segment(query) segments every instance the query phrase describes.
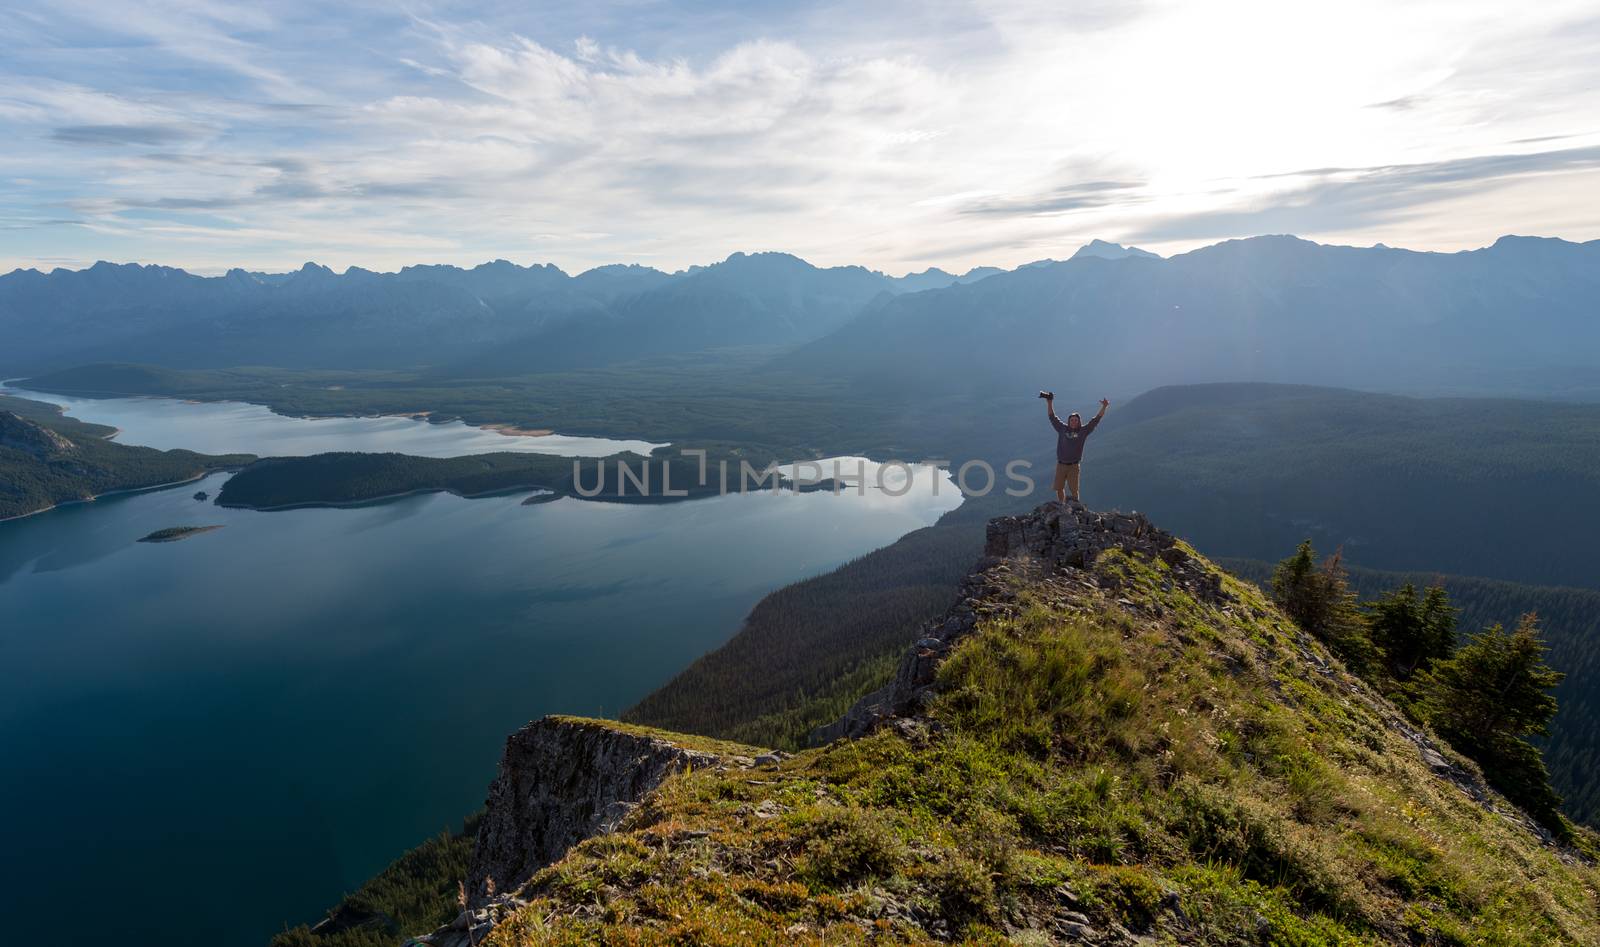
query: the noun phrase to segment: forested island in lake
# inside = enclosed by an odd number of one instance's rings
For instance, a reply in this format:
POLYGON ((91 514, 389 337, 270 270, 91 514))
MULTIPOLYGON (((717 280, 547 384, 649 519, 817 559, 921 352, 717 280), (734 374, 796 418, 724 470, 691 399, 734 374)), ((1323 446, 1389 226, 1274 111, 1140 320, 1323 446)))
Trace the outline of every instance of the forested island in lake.
POLYGON ((141 543, 163 543, 174 542, 212 531, 222 529, 223 525, 219 525, 170 527, 157 530, 137 540, 141 543))
POLYGON ((304 506, 360 504, 414 493, 443 491, 469 497, 532 489, 548 490, 553 495, 622 503, 666 502, 733 492, 771 489, 783 474, 770 474, 757 481, 774 460, 722 453, 708 456, 705 481, 701 482, 701 457, 663 452, 649 458, 627 453, 601 458, 579 458, 510 452, 443 458, 421 457, 395 453, 333 452, 302 457, 260 459, 226 482, 215 501, 226 508, 279 509, 304 506), (743 463, 754 471, 743 478, 743 463), (721 473, 726 462, 726 492, 721 473))

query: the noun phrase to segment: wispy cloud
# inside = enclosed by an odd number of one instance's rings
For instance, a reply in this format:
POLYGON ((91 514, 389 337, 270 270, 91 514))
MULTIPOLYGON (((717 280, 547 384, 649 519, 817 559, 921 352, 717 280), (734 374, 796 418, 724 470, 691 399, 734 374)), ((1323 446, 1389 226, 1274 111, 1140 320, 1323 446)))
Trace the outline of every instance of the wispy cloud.
POLYGON ((1200 211, 1155 220, 1130 233, 1131 239, 1151 241, 1205 240, 1260 233, 1350 232, 1376 228, 1414 217, 1421 207, 1471 194, 1479 196, 1520 179, 1600 169, 1600 146, 1520 154, 1499 154, 1421 163, 1354 168, 1321 168, 1269 176, 1262 179, 1289 185, 1257 200, 1252 206, 1200 211))
POLYGON ((860 262, 896 271, 1061 257, 1091 237, 1151 242, 1162 251, 1266 230, 1450 245, 1485 243, 1502 231, 1600 235, 1600 209, 1569 197, 1596 173, 1600 23, 1589 0, 1510 6, 1509 0, 1473 0, 1442 6, 1348 0, 1319 12, 1314 34, 1299 28, 1304 10, 1253 0, 1201 7, 1175 0, 1062 5, 1042 0, 891 0, 871 6, 824 0, 778 5, 605 2, 577 5, 271 3, 75 0, 11 10, 0 0, 7 57, 0 64, 0 268, 50 257, 160 260, 207 270, 323 262, 384 268, 430 258, 465 263, 502 256, 553 261, 569 269, 636 258, 675 267, 743 249, 786 248, 825 263, 860 262))
POLYGON ((1045 192, 1018 197, 988 198, 973 201, 961 207, 960 212, 964 214, 1010 217, 1017 216, 1051 216, 1087 209, 1137 204, 1147 199, 1139 194, 1143 182, 1127 181, 1099 181, 1091 180, 1057 186, 1045 192))
POLYGON ((105 125, 77 125, 58 127, 50 136, 54 141, 71 144, 96 145, 135 145, 152 146, 167 145, 195 139, 200 136, 194 131, 180 126, 151 124, 109 124, 105 125))

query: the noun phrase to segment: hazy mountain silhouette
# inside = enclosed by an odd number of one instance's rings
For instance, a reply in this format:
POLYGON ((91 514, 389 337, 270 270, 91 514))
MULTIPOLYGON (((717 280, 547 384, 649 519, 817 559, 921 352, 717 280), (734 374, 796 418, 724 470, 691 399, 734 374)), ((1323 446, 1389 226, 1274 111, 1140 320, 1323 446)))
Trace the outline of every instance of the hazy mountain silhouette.
POLYGON ((897 279, 859 267, 818 268, 787 253, 734 254, 723 262, 671 274, 638 265, 601 266, 572 277, 553 265, 521 266, 501 259, 468 269, 446 265, 415 265, 387 275, 353 267, 341 275, 313 262, 289 273, 269 274, 235 269, 220 277, 199 277, 171 267, 99 263, 84 270, 18 271, 0 277, 0 328, 9 342, 0 359, 7 368, 35 370, 105 359, 132 360, 176 366, 267 364, 301 367, 369 367, 437 365, 478 372, 518 371, 605 363, 633 357, 726 346, 799 344, 833 331, 879 295, 938 288, 1001 271, 983 268, 958 277, 935 269, 897 279))
POLYGON ((879 300, 865 314, 839 330, 779 360, 782 366, 878 387, 980 392, 1005 388, 1050 386, 1131 394, 1154 385, 1225 380, 1600 395, 1600 240, 1580 244, 1554 239, 1504 237, 1488 248, 1458 253, 1324 246, 1284 235, 1225 242, 1167 259, 1131 252, 1110 260, 1097 253, 1081 253, 1069 261, 1025 267, 969 285, 879 300))
POLYGON ((1138 257, 1154 259, 1159 259, 1159 255, 1134 247, 1128 247, 1098 239, 1094 239, 1089 243, 1079 248, 1070 259, 1076 259, 1084 257, 1096 257, 1104 259, 1120 259, 1130 257, 1138 257))
POLYGON ((875 297, 891 295, 900 288, 895 280, 861 267, 819 268, 786 253, 735 253, 719 264, 695 269, 633 294, 619 294, 588 318, 534 326, 525 334, 464 360, 455 368, 474 373, 497 373, 593 365, 651 355, 695 351, 728 346, 796 344, 815 339, 842 325, 875 297))
POLYGON ((572 277, 553 265, 523 266, 500 260, 470 268, 422 264, 384 275, 355 267, 340 275, 314 262, 282 275, 233 271, 207 279, 171 267, 100 263, 81 271, 17 271, 0 278, 0 371, 21 374, 99 361, 142 362, 177 367, 246 365, 346 368, 431 366, 443 374, 487 375, 568 368, 733 346, 790 348, 777 365, 875 387, 975 393, 1023 385, 1131 393, 1156 385, 1225 380, 1291 382, 1366 387, 1600 396, 1600 243, 1506 236, 1489 248, 1459 253, 1325 246, 1283 235, 1229 241, 1167 259, 1097 239, 1065 261, 1039 261, 1008 272, 979 267, 959 277, 935 268, 897 278, 856 266, 820 268, 787 253, 735 253, 722 262, 670 274, 642 266, 604 266, 572 277))

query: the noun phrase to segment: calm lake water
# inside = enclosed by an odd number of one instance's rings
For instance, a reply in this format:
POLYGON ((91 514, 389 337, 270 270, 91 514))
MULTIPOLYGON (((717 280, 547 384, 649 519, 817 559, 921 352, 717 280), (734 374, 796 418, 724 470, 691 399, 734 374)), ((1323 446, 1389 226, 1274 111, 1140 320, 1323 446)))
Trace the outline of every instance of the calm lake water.
MULTIPOLYGON (((259 945, 282 925, 309 921, 402 850, 480 806, 506 733, 548 711, 612 716, 730 635, 762 594, 893 541, 959 504, 954 486, 922 469, 906 497, 754 494, 647 507, 564 500, 522 507, 522 495, 469 501, 441 493, 362 508, 261 512, 223 509, 190 498, 197 488, 215 495, 228 473, 175 489, 112 497, 0 525, 0 753, 6 777, 0 781, 0 907, 11 938, 23 943, 259 945), (134 540, 164 526, 213 524, 226 527, 173 544, 137 544, 134 540)), ((213 442, 211 406, 191 406, 197 419, 184 445, 282 454, 277 445, 213 442)), ((147 398, 132 406, 93 401, 79 416, 115 424, 116 411, 145 412, 147 398)))
POLYGON ((555 434, 537 437, 508 435, 456 421, 435 423, 402 416, 296 418, 275 414, 266 406, 237 402, 195 402, 159 397, 100 399, 64 395, 0 386, 0 392, 61 406, 69 417, 119 427, 118 443, 167 449, 183 448, 209 454, 252 453, 262 456, 299 456, 333 451, 396 452, 419 456, 446 457, 505 451, 581 456, 606 456, 623 450, 646 454, 659 445, 653 442, 555 434))

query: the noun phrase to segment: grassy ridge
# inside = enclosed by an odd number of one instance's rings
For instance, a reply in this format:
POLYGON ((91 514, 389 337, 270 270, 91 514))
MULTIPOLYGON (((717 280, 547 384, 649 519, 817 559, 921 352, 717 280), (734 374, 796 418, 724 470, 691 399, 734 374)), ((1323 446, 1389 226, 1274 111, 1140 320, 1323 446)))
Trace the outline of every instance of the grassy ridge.
POLYGON ((591 839, 534 878, 521 893, 532 900, 489 936, 488 947, 613 942, 639 944, 1066 943, 1123 929, 1161 941, 1211 944, 1588 944, 1600 940, 1600 876, 1592 864, 1546 845, 1522 825, 1470 800, 1456 784, 1432 774, 1388 703, 1336 666, 1312 673, 1328 657, 1248 583, 1222 576, 1230 601, 1212 605, 1189 596, 1160 563, 1112 552, 1094 565, 1102 592, 1068 581, 1018 585, 1013 607, 994 608, 939 670, 939 695, 923 722, 803 753, 760 775, 700 769, 673 777, 615 833, 591 839))
MULTIPOLYGON (((1600 693, 1596 692, 1595 681, 1600 679, 1600 590, 1533 586, 1497 580, 1422 572, 1389 572, 1356 567, 1348 570, 1353 589, 1366 600, 1408 583, 1420 588, 1438 584, 1446 589, 1453 605, 1460 609, 1459 623, 1463 631, 1475 631, 1497 623, 1511 629, 1523 613, 1538 613, 1550 647, 1548 663, 1568 676, 1554 691, 1561 706, 1543 752, 1555 787, 1564 798, 1563 809, 1574 819, 1592 824, 1600 823, 1600 785, 1592 776, 1600 770, 1600 693)), ((1219 563, 1239 576, 1261 584, 1270 580, 1272 564, 1261 560, 1225 559, 1219 563)))
MULTIPOLYGON (((937 526, 918 531, 834 571, 775 592, 756 606, 739 632, 718 650, 708 654, 622 715, 627 719, 662 727, 796 749, 812 727, 835 719, 854 700, 884 683, 921 622, 942 614, 983 539, 976 504, 970 503, 937 526)), ((1525 611, 1539 612, 1551 647, 1550 662, 1568 675, 1556 692, 1562 705, 1545 750, 1553 781, 1571 818, 1593 824, 1600 819, 1600 789, 1588 775, 1600 767, 1600 701, 1593 682, 1600 678, 1600 591, 1540 586, 1466 576, 1395 572, 1354 567, 1350 575, 1357 592, 1368 599, 1409 582, 1418 586, 1442 583, 1461 612, 1461 628, 1472 631, 1498 622, 1510 628, 1525 611)), ((1271 563, 1263 560, 1221 559, 1221 564, 1256 583, 1270 577, 1271 563)))

